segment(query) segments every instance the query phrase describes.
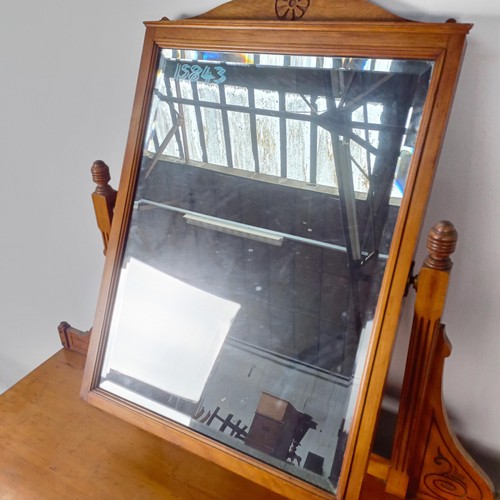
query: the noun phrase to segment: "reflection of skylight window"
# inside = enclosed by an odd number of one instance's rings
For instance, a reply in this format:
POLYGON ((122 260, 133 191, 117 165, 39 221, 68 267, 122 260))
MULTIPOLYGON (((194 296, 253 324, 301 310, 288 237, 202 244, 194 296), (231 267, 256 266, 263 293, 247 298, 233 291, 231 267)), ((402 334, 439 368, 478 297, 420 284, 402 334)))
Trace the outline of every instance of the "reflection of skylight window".
MULTIPOLYGON (((219 86, 212 83, 208 83, 200 81, 196 85, 198 93, 199 99, 201 101, 211 102, 216 103, 220 103, 219 86)), ((188 98, 189 96, 183 95, 184 98, 188 98)))
MULTIPOLYGON (((379 150, 380 141, 392 134, 396 143, 405 144, 406 130, 411 124, 411 109, 406 119, 406 127, 385 123, 393 114, 383 115, 386 97, 397 84, 398 71, 405 77, 404 68, 392 60, 261 54, 216 53, 167 49, 162 51, 162 60, 157 78, 146 147, 154 165, 161 157, 209 168, 227 168, 237 175, 252 173, 262 180, 281 183, 286 180, 300 183, 306 189, 317 188, 336 193, 340 188, 337 181, 339 162, 350 160, 350 173, 356 196, 370 196, 373 166, 382 161, 379 150), (305 70, 314 67, 314 72, 305 70)), ((391 194, 401 197, 406 171, 406 152, 391 194)))
POLYGON ((246 88, 241 86, 227 85, 225 87, 226 100, 227 104, 231 105, 235 105, 249 107, 248 93, 250 91, 246 88))
POLYGON ((254 91, 255 107, 258 109, 279 110, 279 93, 276 91, 261 89, 255 89, 254 91))

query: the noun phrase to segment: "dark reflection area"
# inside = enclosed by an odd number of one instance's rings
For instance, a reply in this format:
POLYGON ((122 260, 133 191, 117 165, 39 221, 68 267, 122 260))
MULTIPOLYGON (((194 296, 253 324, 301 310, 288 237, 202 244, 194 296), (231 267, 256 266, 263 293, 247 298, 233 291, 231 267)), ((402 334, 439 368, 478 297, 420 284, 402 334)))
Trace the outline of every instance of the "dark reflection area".
MULTIPOLYGON (((280 246, 220 232, 187 223, 184 213, 140 203, 134 214, 126 253, 144 261, 165 273, 210 293, 236 302, 242 306, 229 333, 232 337, 312 365, 345 375, 351 376, 361 326, 372 317, 383 272, 385 260, 371 259, 365 266, 349 269, 339 197, 266 183, 174 163, 162 163, 152 174, 143 188, 141 199, 165 202, 166 206, 214 216, 303 238, 309 242, 299 242, 284 238, 280 246), (314 245, 316 241, 331 243, 335 247, 325 248, 314 245)), ((398 207, 390 209, 389 232, 394 225, 398 207)), ((367 201, 360 200, 357 208, 361 214, 367 201)))
POLYGON ((160 58, 122 266, 102 376, 102 387, 327 490, 336 489, 375 310, 418 131, 432 68, 432 62, 210 53, 164 50, 160 58))

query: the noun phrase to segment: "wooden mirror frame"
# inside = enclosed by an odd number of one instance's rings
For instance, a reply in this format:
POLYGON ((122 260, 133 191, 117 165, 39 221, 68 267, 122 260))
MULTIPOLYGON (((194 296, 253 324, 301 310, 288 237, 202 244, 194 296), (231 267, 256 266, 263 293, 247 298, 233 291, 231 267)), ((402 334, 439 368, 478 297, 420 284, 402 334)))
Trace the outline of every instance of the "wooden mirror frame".
POLYGON ((107 329, 109 325, 127 233, 142 150, 143 136, 147 122, 150 97, 155 78, 157 57, 161 48, 176 48, 218 51, 271 52, 348 57, 422 59, 434 61, 434 67, 414 153, 374 319, 373 328, 336 496, 340 498, 358 498, 367 466, 402 302, 412 259, 429 195, 458 77, 466 36, 472 25, 452 22, 423 24, 402 19, 364 0, 299 0, 293 3, 280 0, 234 0, 196 18, 178 21, 146 22, 146 33, 129 133, 100 294, 83 382, 82 395, 88 402, 207 459, 276 493, 292 498, 333 498, 330 494, 298 479, 112 395, 98 387, 99 374, 104 355, 107 329))

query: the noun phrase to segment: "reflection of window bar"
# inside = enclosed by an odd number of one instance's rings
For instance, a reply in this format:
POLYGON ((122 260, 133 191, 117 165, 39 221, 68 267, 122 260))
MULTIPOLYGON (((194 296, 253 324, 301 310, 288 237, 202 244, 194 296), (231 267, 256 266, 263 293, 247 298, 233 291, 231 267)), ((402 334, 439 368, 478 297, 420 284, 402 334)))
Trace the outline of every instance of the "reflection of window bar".
MULTIPOLYGON (((287 171, 287 145, 286 141, 287 135, 287 122, 284 116, 280 116, 280 155, 281 177, 288 178, 287 171)), ((280 113, 286 112, 286 101, 284 92, 279 92, 279 109, 280 113)))
POLYGON ((258 137, 257 130, 257 120, 255 111, 254 111, 256 107, 255 102, 255 91, 253 88, 249 88, 248 91, 249 106, 250 112, 250 128, 251 132, 252 148, 253 156, 255 164, 255 172, 258 173, 260 172, 260 164, 258 148, 258 144, 257 137, 258 137))
MULTIPOLYGON (((227 164, 229 168, 233 168, 233 159, 231 141, 230 135, 230 131, 227 107, 221 107, 222 117, 222 121, 224 137, 227 164)), ((219 91, 220 102, 222 106, 226 106, 225 85, 218 85, 219 91)))

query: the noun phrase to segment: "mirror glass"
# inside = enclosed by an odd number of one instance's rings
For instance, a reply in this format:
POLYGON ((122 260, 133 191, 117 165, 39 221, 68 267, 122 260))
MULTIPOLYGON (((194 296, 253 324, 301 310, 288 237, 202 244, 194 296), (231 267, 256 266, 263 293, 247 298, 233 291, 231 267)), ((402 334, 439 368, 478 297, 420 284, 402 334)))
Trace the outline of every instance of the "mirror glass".
POLYGON ((336 488, 380 288, 433 67, 432 61, 209 52, 163 49, 160 53, 132 209, 99 386, 103 389, 329 491, 336 488))

